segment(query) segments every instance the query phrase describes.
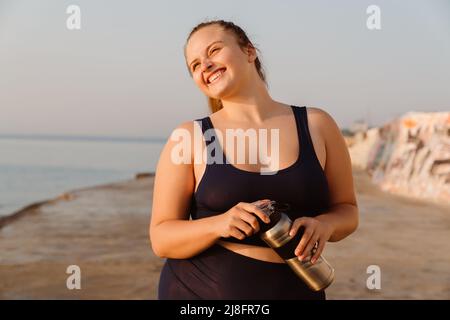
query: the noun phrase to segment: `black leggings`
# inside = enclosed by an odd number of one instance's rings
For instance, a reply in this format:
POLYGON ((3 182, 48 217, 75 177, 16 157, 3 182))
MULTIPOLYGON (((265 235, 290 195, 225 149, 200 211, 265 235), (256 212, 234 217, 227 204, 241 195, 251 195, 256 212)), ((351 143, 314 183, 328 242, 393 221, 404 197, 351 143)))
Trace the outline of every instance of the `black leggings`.
POLYGON ((167 259, 162 269, 159 282, 158 299, 163 300, 206 299, 212 300, 261 299, 308 300, 325 300, 326 296, 324 291, 315 292, 309 289, 306 285, 290 268, 287 264, 268 262, 238 254, 219 245, 216 244, 194 257, 187 259, 167 259))

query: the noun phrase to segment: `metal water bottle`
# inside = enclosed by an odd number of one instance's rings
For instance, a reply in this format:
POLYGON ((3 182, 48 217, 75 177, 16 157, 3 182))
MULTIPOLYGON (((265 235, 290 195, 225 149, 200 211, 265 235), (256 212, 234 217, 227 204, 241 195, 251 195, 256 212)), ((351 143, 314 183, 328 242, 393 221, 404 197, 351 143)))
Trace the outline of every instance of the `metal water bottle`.
POLYGON ((274 201, 269 202, 258 206, 270 219, 270 223, 266 224, 260 220, 260 230, 259 234, 262 240, 275 250, 280 257, 284 259, 294 272, 314 291, 319 291, 324 289, 330 285, 334 279, 334 270, 321 254, 313 265, 310 260, 316 249, 315 247, 310 254, 301 262, 294 252, 304 232, 303 226, 299 229, 296 235, 290 237, 289 232, 291 228, 292 222, 286 213, 282 212, 284 207, 279 205, 274 201))

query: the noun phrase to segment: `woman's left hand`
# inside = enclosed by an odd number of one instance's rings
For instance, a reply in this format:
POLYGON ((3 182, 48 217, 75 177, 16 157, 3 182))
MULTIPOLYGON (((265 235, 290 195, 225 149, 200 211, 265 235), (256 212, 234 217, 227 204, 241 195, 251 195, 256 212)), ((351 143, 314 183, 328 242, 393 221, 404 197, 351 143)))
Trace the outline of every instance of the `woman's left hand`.
POLYGON ((299 244, 295 250, 295 254, 299 257, 300 261, 303 261, 309 254, 318 241, 318 246, 311 259, 311 263, 315 263, 321 254, 324 248, 326 243, 330 238, 333 232, 332 227, 329 223, 320 220, 316 218, 310 217, 302 217, 294 220, 294 221, 291 227, 290 234, 292 237, 296 234, 300 227, 304 227, 304 232, 299 244))

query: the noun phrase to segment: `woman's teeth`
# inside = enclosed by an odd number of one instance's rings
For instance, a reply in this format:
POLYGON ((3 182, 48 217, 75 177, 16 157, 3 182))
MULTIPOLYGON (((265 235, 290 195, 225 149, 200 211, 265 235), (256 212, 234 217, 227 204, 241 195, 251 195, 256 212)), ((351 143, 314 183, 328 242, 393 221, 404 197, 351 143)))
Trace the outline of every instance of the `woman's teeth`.
POLYGON ((218 79, 224 72, 224 70, 219 70, 221 71, 218 71, 212 75, 209 79, 209 83, 211 83, 218 79))

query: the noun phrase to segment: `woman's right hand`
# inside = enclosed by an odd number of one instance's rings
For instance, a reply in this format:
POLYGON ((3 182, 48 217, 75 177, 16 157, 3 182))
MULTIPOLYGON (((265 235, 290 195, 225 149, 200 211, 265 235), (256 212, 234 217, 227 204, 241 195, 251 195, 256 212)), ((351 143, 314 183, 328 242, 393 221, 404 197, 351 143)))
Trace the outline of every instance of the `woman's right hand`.
POLYGON ((223 214, 217 216, 217 231, 220 236, 225 238, 232 237, 242 240, 247 236, 253 235, 259 231, 259 223, 255 215, 259 217, 264 223, 269 223, 270 219, 266 215, 258 206, 271 200, 266 199, 260 200, 251 203, 241 202, 237 204, 223 214))

